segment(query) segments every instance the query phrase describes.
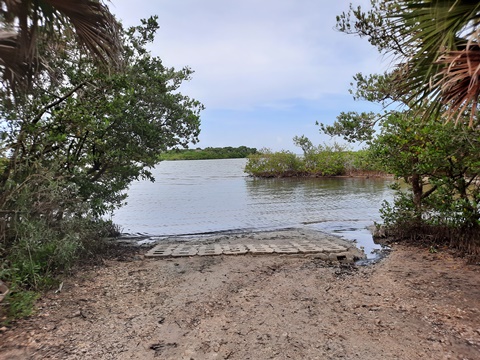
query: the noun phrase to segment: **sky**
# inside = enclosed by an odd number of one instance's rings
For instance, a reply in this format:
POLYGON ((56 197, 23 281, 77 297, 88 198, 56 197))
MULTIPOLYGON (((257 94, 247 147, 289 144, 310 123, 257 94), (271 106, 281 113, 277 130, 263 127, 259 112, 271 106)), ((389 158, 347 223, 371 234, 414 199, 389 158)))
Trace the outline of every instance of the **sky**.
MULTIPOLYGON (((125 26, 139 25, 141 19, 157 14, 160 27, 151 50, 153 55, 160 57, 166 66, 178 69, 187 66, 194 70, 192 80, 181 85, 180 92, 203 103, 206 109, 201 113, 201 125, 200 142, 193 147, 249 146, 259 149, 268 148, 274 151, 287 150, 299 153, 292 140, 294 136, 306 135, 315 145, 333 141, 330 137, 320 133, 315 121, 332 124, 341 111, 380 111, 377 105, 353 100, 348 91, 353 75, 359 72, 366 74, 382 72, 389 66, 388 61, 364 39, 335 31, 336 16, 348 10, 350 1, 336 0, 111 0, 109 8, 125 26)), ((352 0, 354 5, 368 6, 370 0, 352 0)))

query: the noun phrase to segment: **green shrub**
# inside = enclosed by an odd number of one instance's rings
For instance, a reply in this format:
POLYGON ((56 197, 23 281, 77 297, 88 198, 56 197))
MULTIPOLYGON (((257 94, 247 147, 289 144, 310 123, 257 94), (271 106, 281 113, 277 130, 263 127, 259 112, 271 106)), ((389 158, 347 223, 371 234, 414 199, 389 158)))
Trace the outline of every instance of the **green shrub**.
POLYGON ((108 234, 112 229, 111 222, 107 222, 85 218, 72 218, 59 221, 57 226, 52 227, 42 219, 34 219, 23 217, 13 222, 17 232, 17 237, 11 241, 8 250, 2 249, 4 260, 0 269, 0 279, 6 283, 11 290, 9 298, 4 300, 7 305, 7 314, 9 318, 16 318, 30 315, 36 292, 56 287, 61 280, 60 276, 70 270, 80 259, 87 258, 96 253, 102 243, 99 236, 108 234))
POLYGON ((39 296, 38 292, 31 291, 27 291, 20 289, 16 287, 13 287, 4 299, 3 302, 7 305, 6 310, 6 321, 3 323, 8 324, 12 320, 13 320, 30 316, 34 313, 34 305, 39 296))
POLYGON ((288 151, 272 152, 268 149, 261 149, 258 153, 248 156, 248 160, 245 168, 245 172, 253 176, 262 177, 281 177, 298 176, 305 173, 303 162, 298 156, 288 151))
POLYGON ((386 235, 397 240, 412 240, 416 242, 424 243, 435 248, 446 245, 459 251, 464 254, 473 262, 478 262, 480 258, 480 245, 479 184, 470 184, 468 196, 464 197, 459 195, 450 179, 446 177, 441 180, 433 180, 425 186, 425 192, 430 191, 429 195, 422 198, 421 206, 416 205, 412 194, 407 183, 402 189, 397 183, 393 187, 396 191, 393 203, 384 201, 380 210, 384 231, 386 235))
POLYGON ((308 174, 316 176, 332 176, 345 175, 346 171, 347 155, 345 148, 335 143, 333 146, 323 145, 325 146, 320 145, 315 148, 313 148, 304 155, 305 168, 308 174))
POLYGON ((346 156, 347 158, 346 167, 347 173, 367 173, 365 172, 385 174, 386 172, 385 168, 376 162, 368 148, 365 150, 351 151, 347 152, 346 156))
POLYGON ((371 159, 368 151, 350 151, 344 146, 335 143, 331 146, 327 145, 321 145, 314 147, 308 139, 304 137, 299 138, 295 137, 296 143, 305 151, 302 158, 288 151, 273 152, 269 149, 263 149, 255 154, 248 156, 248 161, 245 168, 245 172, 252 176, 261 177, 280 177, 303 176, 332 176, 351 175, 356 173, 375 172, 379 172, 380 167, 375 164, 371 159))

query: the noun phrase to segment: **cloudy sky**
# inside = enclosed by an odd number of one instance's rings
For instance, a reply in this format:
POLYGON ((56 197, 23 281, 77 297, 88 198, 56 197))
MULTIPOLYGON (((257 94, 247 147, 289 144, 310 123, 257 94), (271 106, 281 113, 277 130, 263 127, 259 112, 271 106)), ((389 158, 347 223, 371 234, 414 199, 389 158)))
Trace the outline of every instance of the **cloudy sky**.
MULTIPOLYGON (((275 151, 283 149, 299 152, 292 142, 294 135, 305 135, 317 144, 330 140, 324 135, 320 135, 314 122, 332 123, 341 111, 379 110, 376 106, 363 102, 354 102, 348 91, 353 75, 359 72, 368 73, 383 71, 389 64, 366 40, 340 33, 334 29, 336 15, 348 9, 350 1, 337 0, 111 0, 110 9, 126 26, 138 25, 142 18, 158 14, 160 28, 151 51, 162 59, 165 65, 177 68, 188 66, 194 70, 193 79, 181 86, 181 92, 202 102, 206 108, 203 112, 199 147, 236 146, 244 145, 258 148, 267 147, 275 151)), ((352 0, 355 5, 367 5, 370 0, 352 0)))

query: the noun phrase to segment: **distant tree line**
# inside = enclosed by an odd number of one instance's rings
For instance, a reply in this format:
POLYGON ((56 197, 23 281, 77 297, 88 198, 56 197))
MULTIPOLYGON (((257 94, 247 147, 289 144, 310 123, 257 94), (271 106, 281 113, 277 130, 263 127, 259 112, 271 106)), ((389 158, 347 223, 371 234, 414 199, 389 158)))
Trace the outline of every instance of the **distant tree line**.
POLYGON ((257 149, 244 146, 238 147, 208 147, 204 149, 199 148, 193 149, 176 149, 167 151, 162 153, 159 157, 160 160, 195 160, 218 159, 245 158, 250 155, 257 153, 257 149))

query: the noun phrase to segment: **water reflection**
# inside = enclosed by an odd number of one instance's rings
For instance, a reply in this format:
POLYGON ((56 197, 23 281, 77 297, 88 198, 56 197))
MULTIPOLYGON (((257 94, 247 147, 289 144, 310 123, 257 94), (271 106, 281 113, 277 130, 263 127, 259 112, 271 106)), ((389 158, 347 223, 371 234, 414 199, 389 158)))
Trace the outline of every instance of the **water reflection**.
POLYGON ((383 200, 391 197, 390 181, 382 179, 338 178, 325 179, 321 178, 310 178, 308 179, 246 179, 246 185, 250 203, 254 212, 259 210, 261 214, 267 214, 272 218, 281 218, 293 220, 297 223, 308 223, 344 220, 356 220, 379 221, 378 207, 383 200))

